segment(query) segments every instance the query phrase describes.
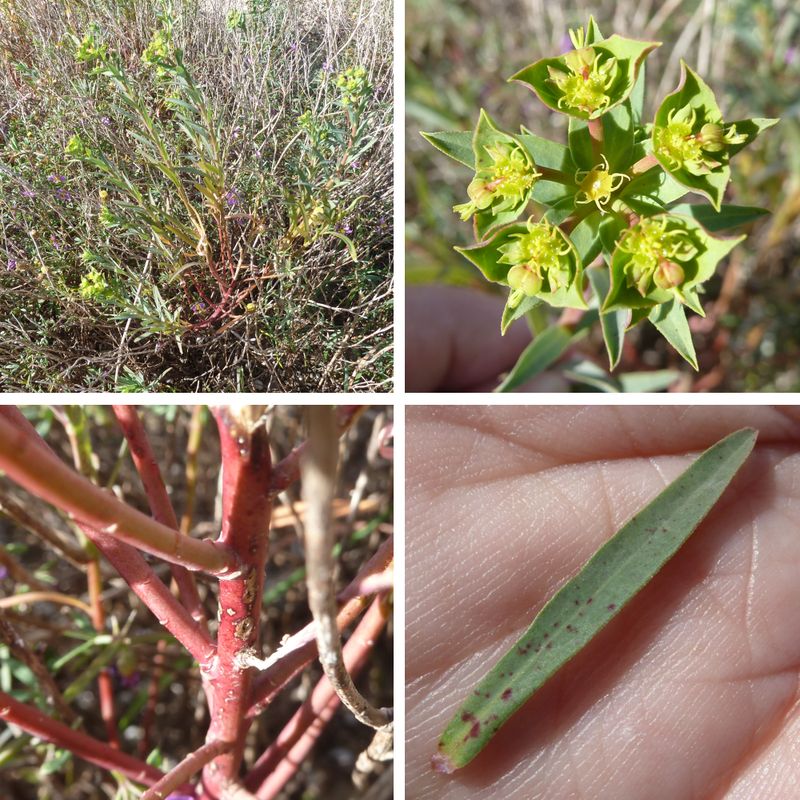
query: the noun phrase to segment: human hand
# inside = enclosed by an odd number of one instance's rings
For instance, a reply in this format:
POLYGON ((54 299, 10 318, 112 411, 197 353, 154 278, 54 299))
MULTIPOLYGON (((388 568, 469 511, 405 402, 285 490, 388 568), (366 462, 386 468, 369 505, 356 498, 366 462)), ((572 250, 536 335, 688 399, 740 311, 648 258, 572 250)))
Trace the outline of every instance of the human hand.
MULTIPOLYGON (((511 369, 521 353, 532 339, 524 320, 512 324, 505 336, 501 336, 499 324, 505 301, 498 296, 468 288, 437 285, 409 286, 406 291, 406 389, 412 392, 447 391, 491 391, 498 385, 500 374, 511 369)), ((566 391, 569 385, 560 375, 546 373, 522 386, 521 391, 566 391)))
POLYGON ((800 779, 800 764, 795 754, 800 732, 798 673, 800 669, 800 534, 800 409, 757 407, 596 407, 409 408, 407 417, 407 797, 411 800, 498 798, 505 800, 790 800, 800 779), (680 551, 620 614, 505 725, 473 763, 447 777, 434 773, 429 762, 447 722, 475 684, 522 633, 544 602, 627 520, 687 467, 697 453, 744 425, 760 429, 756 449, 717 506, 680 551))

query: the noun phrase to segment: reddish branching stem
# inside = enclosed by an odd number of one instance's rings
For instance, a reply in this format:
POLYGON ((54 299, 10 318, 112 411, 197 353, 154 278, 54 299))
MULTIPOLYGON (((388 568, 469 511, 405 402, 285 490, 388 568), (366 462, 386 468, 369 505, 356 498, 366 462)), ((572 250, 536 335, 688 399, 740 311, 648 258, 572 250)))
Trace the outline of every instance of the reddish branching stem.
POLYGON ((267 430, 261 417, 261 409, 256 407, 228 407, 214 410, 220 437, 222 464, 222 528, 219 541, 236 554, 242 566, 240 577, 219 582, 219 627, 215 665, 208 675, 211 722, 206 741, 223 740, 237 742, 235 749, 215 758, 203 771, 204 790, 215 798, 222 795, 226 785, 236 780, 243 753, 245 733, 250 722, 246 715, 250 693, 252 671, 242 663, 241 653, 258 652, 260 645, 260 616, 271 507, 271 500, 267 491, 270 481, 271 460, 267 430))
POLYGON ((15 700, 7 694, 0 691, 0 718, 11 724, 16 725, 28 732, 68 750, 89 762, 104 768, 117 771, 134 781, 148 786, 155 783, 163 777, 163 772, 133 757, 119 751, 81 732, 72 729, 37 710, 15 700))
MULTIPOLYGON (((249 716, 258 715, 293 677, 317 656, 317 650, 315 634, 316 626, 311 623, 289 638, 270 659, 271 664, 262 671, 254 682, 249 716)), ((367 598, 358 593, 358 588, 369 575, 379 574, 390 569, 393 557, 393 540, 390 536, 379 548, 373 556, 362 568, 354 580, 338 597, 340 604, 336 620, 339 630, 345 629, 356 619, 367 604, 367 598)))
POLYGON ((0 467, 16 482, 37 496, 70 513, 81 523, 113 535, 117 539, 176 564, 192 569, 202 569, 220 576, 236 572, 237 564, 234 555, 226 546, 215 542, 196 540, 182 535, 122 502, 71 469, 46 447, 42 448, 28 434, 0 416, 0 467))
MULTIPOLYGON (((166 526, 175 530, 179 528, 177 519, 147 434, 135 407, 122 405, 113 405, 113 411, 128 443, 131 455, 142 482, 154 519, 166 526)), ((206 626, 206 619, 193 574, 177 564, 171 564, 170 568, 183 604, 195 620, 202 625, 206 626)))
MULTIPOLYGON (((334 709, 338 704, 337 696, 327 677, 322 677, 308 698, 300 707, 272 744, 257 761, 248 775, 244 785, 254 791, 263 783, 256 797, 271 796, 273 791, 279 791, 283 784, 278 785, 279 773, 283 778, 283 770, 279 769, 280 762, 301 763, 294 760, 292 750, 314 723, 317 718, 322 716, 325 709, 335 699, 334 709), (273 775, 265 794, 266 778, 273 775)), ((366 664, 369 655, 388 618, 388 606, 381 598, 377 598, 365 615, 344 647, 344 661, 348 671, 353 676, 357 676, 366 664)))
MULTIPOLYGON (((295 448, 274 467, 269 492, 273 497, 285 490, 300 477, 300 465, 301 459, 308 446, 307 442, 303 442, 295 448)), ((354 423, 366 407, 354 405, 338 406, 335 413, 340 435, 344 434, 354 423)))
POLYGON ((216 740, 205 744, 189 755, 166 775, 149 789, 141 795, 141 800, 164 800, 174 791, 178 789, 186 783, 208 763, 214 758, 232 749, 235 743, 216 740))

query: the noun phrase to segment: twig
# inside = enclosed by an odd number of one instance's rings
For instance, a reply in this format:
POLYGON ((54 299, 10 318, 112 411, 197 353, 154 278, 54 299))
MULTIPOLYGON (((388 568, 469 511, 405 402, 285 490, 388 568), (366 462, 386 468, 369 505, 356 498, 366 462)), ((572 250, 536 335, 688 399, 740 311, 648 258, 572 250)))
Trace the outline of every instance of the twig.
POLYGON ((391 721, 385 712, 373 707, 356 689, 343 661, 341 641, 336 621, 337 607, 334 586, 335 563, 332 555, 333 543, 330 509, 335 490, 338 462, 338 430, 333 408, 328 406, 309 406, 306 412, 308 427, 308 448, 301 464, 303 495, 307 504, 306 541, 307 580, 310 606, 316 625, 316 639, 323 670, 343 703, 363 724, 379 729, 391 721))
MULTIPOLYGON (((273 497, 284 491, 300 477, 300 461, 309 443, 303 442, 295 448, 274 467, 269 490, 273 497)), ((363 411, 365 406, 341 406, 336 409, 336 417, 340 435, 344 434, 353 424, 363 411)))
POLYGON ((15 658, 25 664, 36 677, 39 683, 49 697, 60 717, 70 724, 76 720, 76 716, 64 698, 50 672, 34 652, 30 650, 24 640, 7 620, 4 615, 0 613, 0 640, 6 643, 15 658))
MULTIPOLYGON (((178 531, 178 522, 157 462, 142 422, 133 406, 113 405, 113 411, 128 443, 131 455, 142 482, 154 518, 159 522, 178 531)), ((187 569, 176 564, 170 564, 170 570, 179 591, 181 600, 193 618, 204 627, 207 625, 206 616, 201 603, 194 577, 187 569)))
POLYGON ((0 564, 6 569, 9 576, 16 583, 26 584, 30 589, 46 591, 49 590, 49 586, 35 578, 30 572, 2 547, 0 547, 0 564))
POLYGON ((151 786, 163 777, 163 772, 135 758, 113 748, 81 732, 75 730, 45 715, 37 709, 17 701, 4 692, 0 691, 0 718, 34 735, 53 743, 94 764, 107 769, 118 771, 135 782, 151 786))
POLYGON ((172 792, 188 782, 190 778, 198 772, 215 757, 231 750, 234 746, 234 742, 218 741, 212 741, 205 744, 189 755, 154 785, 142 794, 141 800, 164 800, 172 792))
POLYGON ((9 608, 26 603, 45 602, 50 602, 62 605, 69 605, 79 609, 91 618, 92 614, 92 609, 89 605, 74 597, 53 591, 39 591, 13 595, 8 597, 0 598, 0 609, 5 608, 9 608))
POLYGON ((29 513, 24 506, 9 495, 4 487, 0 486, 0 513, 4 514, 38 538, 46 542, 54 548, 77 567, 82 568, 91 558, 86 552, 76 544, 63 538, 29 513))
MULTIPOLYGON (((337 701, 334 706, 338 705, 338 698, 327 677, 322 676, 310 695, 295 713, 275 740, 256 762, 245 780, 245 786, 253 791, 271 775, 277 776, 281 762, 287 760, 298 763, 288 756, 292 749, 333 700, 337 701)), ((366 664, 372 648, 388 618, 388 607, 380 599, 376 599, 344 647, 344 659, 346 667, 351 675, 357 676, 366 664)), ((277 785, 277 777, 273 777, 271 783, 278 791, 284 784, 277 785)), ((261 799, 264 785, 256 793, 261 799)))
POLYGON ((124 503, 73 471, 48 449, 41 448, 31 441, 30 437, 0 416, 0 466, 12 479, 37 496, 73 514, 78 521, 110 534, 126 543, 174 563, 193 569, 202 569, 221 577, 228 577, 238 572, 235 557, 223 544, 184 537, 176 530, 172 530, 124 503))
POLYGON ((186 483, 185 493, 186 497, 184 512, 181 519, 180 530, 185 535, 189 535, 191 530, 196 495, 197 477, 197 459, 205 423, 206 411, 205 406, 197 406, 193 407, 186 452, 186 465, 185 469, 186 483))
POLYGON ((176 599, 135 548, 131 548, 118 541, 110 534, 84 527, 84 530, 156 618, 189 652, 198 662, 202 669, 211 664, 215 654, 215 647, 207 631, 199 625, 176 599))
MULTIPOLYGON (((258 715, 272 700, 282 687, 312 660, 317 656, 316 637, 316 624, 312 622, 291 637, 266 660, 251 659, 248 663, 263 671, 254 682, 251 705, 248 716, 258 715)), ((368 603, 366 597, 358 594, 358 588, 369 575, 384 571, 391 566, 393 555, 393 541, 391 537, 380 546, 376 552, 362 568, 352 583, 339 595, 338 600, 342 604, 337 616, 337 627, 342 630, 352 623, 368 603)))

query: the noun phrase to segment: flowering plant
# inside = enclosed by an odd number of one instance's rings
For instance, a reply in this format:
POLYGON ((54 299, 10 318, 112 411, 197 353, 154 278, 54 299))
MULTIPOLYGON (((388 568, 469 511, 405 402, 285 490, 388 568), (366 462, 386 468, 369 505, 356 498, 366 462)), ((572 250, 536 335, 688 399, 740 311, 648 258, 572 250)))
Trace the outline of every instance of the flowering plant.
POLYGON ((573 50, 555 58, 543 58, 518 72, 511 79, 531 89, 546 106, 569 117, 567 146, 545 139, 523 127, 515 134, 502 131, 482 109, 474 132, 438 132, 422 134, 432 145, 475 172, 466 192, 469 200, 453 207, 463 220, 472 219, 476 245, 458 249, 488 280, 510 288, 500 327, 503 333, 513 321, 526 316, 536 336, 499 389, 510 390, 554 362, 594 321, 600 321, 611 371, 620 363, 624 333, 647 318, 687 362, 698 367, 685 310, 704 315, 700 298, 719 261, 743 238, 716 235, 767 214, 763 209, 722 205, 724 193, 730 178, 730 159, 765 129, 777 123, 776 119, 725 120, 711 89, 683 62, 680 87, 662 101, 651 124, 643 119, 645 59, 661 43, 603 36, 592 18, 585 30, 570 31, 573 50), (549 326, 541 314, 548 307, 578 309, 577 323, 549 326), (714 207, 677 202, 689 191, 704 195, 714 207))

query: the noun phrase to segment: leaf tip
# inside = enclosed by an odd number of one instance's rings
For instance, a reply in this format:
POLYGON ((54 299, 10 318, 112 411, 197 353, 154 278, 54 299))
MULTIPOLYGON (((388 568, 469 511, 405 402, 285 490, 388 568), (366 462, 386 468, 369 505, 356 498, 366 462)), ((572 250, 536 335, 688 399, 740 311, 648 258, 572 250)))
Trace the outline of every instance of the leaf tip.
POLYGON ((434 771, 440 774, 451 774, 455 771, 456 767, 448 757, 440 752, 438 752, 431 757, 431 766, 434 771))

